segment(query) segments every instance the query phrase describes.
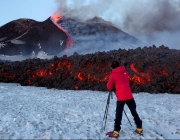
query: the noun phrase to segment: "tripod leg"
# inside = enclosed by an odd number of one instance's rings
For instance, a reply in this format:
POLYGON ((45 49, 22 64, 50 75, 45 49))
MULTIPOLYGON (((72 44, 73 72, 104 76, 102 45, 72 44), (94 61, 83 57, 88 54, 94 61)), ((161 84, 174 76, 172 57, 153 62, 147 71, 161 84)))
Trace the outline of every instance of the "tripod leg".
MULTIPOLYGON (((105 130, 107 118, 108 112, 108 107, 107 110, 105 118, 105 122, 104 129, 105 130)), ((109 103, 108 106, 109 108, 109 103)))
POLYGON ((125 111, 123 110, 131 126, 132 126, 132 125, 125 111))
POLYGON ((106 107, 103 120, 104 120, 107 113, 106 114, 108 106, 107 104, 106 107))
POLYGON ((112 92, 110 91, 108 96, 107 103, 104 115, 103 122, 105 118, 105 122, 104 129, 105 131, 107 117, 108 113, 108 110, 110 101, 110 97, 112 92))
POLYGON ((107 115, 108 106, 109 108, 109 104, 110 100, 109 102, 110 98, 110 93, 109 93, 107 101, 106 107, 103 120, 104 120, 105 116, 106 113, 107 115))

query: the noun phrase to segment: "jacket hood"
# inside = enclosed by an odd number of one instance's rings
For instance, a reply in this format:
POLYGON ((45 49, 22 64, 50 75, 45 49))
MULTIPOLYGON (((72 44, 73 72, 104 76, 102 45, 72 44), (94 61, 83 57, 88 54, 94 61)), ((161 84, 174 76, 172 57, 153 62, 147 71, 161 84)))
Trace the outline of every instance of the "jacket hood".
POLYGON ((112 73, 124 73, 126 71, 124 66, 120 66, 112 70, 112 73))

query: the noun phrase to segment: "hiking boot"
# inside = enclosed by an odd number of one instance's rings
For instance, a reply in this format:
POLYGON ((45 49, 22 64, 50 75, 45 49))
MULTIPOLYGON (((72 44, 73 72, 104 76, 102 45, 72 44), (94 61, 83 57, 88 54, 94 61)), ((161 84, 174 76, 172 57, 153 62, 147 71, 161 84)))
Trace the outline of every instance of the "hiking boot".
POLYGON ((112 138, 118 138, 119 134, 119 131, 114 131, 116 130, 109 132, 108 132, 105 134, 112 138))
POLYGON ((134 132, 140 135, 143 135, 143 129, 141 128, 137 128, 134 132))

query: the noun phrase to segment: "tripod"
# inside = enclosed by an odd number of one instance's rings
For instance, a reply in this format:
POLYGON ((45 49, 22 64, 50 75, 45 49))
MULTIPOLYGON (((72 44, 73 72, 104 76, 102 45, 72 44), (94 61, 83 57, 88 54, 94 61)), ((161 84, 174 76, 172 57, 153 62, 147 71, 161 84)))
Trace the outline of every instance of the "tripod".
MULTIPOLYGON (((104 115, 103 122, 105 119, 104 130, 105 130, 107 118, 109 105, 110 103, 110 96, 112 100, 113 97, 112 92, 113 91, 109 91, 107 102, 104 115)), ((131 126, 132 126, 132 125, 125 111, 126 110, 123 110, 131 126)))

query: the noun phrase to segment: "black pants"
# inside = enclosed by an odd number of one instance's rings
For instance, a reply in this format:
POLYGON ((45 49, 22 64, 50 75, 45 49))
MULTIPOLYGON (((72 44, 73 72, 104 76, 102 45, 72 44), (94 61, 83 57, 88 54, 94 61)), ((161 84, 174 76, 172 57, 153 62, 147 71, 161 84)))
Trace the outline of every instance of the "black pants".
POLYGON ((120 124, 121 125, 122 116, 124 108, 124 105, 127 104, 128 108, 129 108, 131 113, 134 118, 134 122, 135 122, 137 128, 142 128, 142 120, 140 119, 138 114, 137 113, 136 108, 136 104, 134 99, 130 99, 130 100, 121 101, 117 101, 116 109, 116 113, 114 126, 114 130, 119 131, 121 128, 120 124))

